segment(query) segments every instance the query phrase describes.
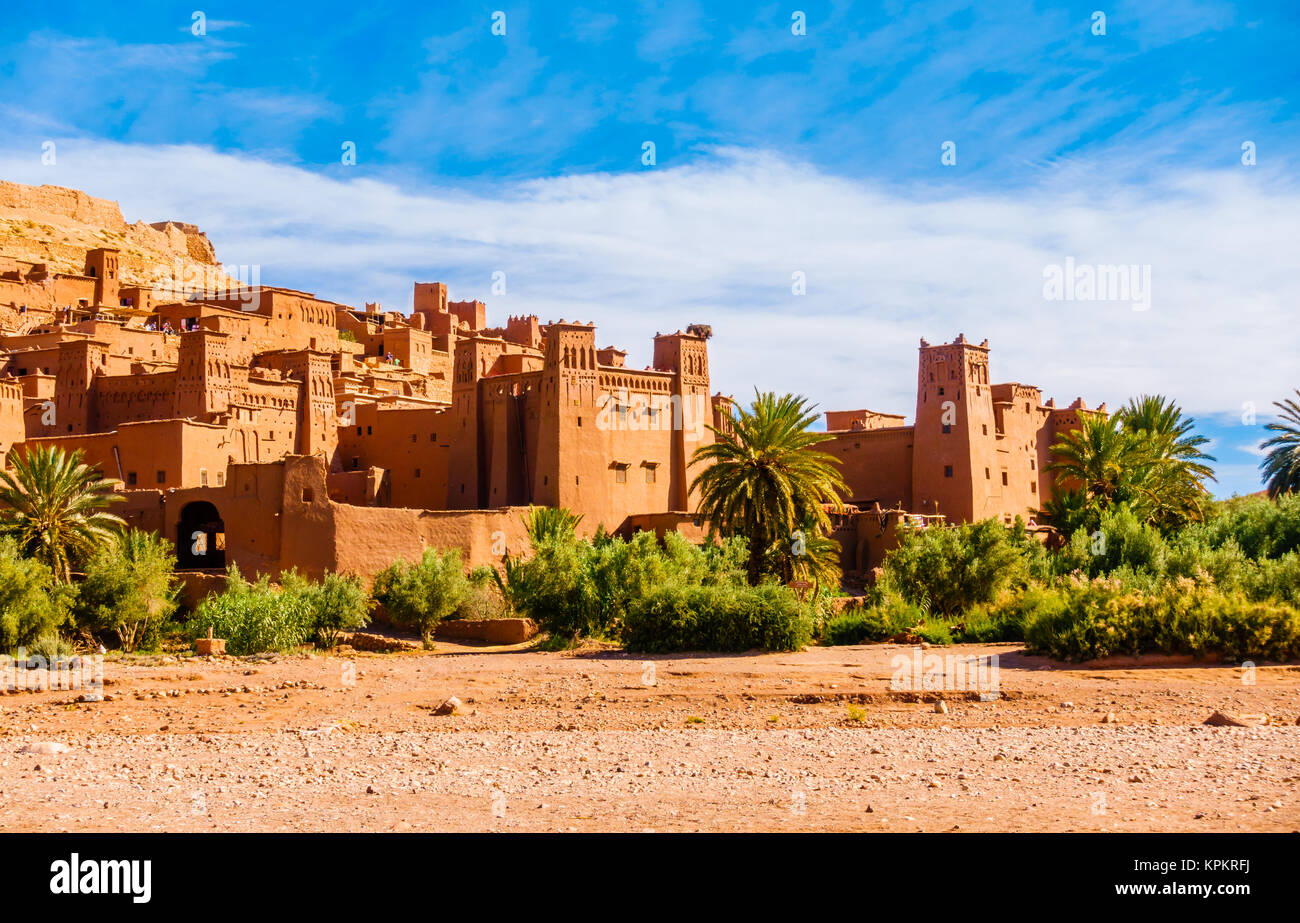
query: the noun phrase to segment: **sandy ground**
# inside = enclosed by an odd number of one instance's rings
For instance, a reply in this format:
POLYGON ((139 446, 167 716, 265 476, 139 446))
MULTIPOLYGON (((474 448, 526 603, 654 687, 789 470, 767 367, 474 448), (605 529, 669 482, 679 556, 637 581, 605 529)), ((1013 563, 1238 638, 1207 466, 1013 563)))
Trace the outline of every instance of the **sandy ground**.
POLYGON ((1169 661, 1068 667, 1023 655, 1017 645, 964 645, 922 653, 954 656, 998 654, 998 697, 950 688, 944 695, 947 714, 936 712, 935 694, 890 688, 900 655, 908 663, 915 648, 891 645, 811 649, 797 654, 645 657, 607 649, 558 654, 440 644, 435 653, 294 655, 267 659, 126 658, 104 665, 106 702, 79 702, 75 691, 0 694, 0 831, 518 830, 523 831, 975 830, 1288 831, 1300 830, 1300 666, 1261 665, 1255 670, 1169 661), (1213 728, 1202 723, 1216 709, 1265 718, 1263 727, 1213 728), (457 715, 435 714, 450 695, 463 702, 457 715))

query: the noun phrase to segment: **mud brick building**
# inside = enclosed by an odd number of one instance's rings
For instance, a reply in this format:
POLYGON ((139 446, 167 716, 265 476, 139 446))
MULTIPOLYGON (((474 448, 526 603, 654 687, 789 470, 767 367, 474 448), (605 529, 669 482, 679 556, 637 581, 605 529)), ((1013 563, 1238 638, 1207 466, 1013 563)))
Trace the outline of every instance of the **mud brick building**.
MULTIPOLYGON (((352 571, 366 575, 426 547, 459 547, 471 564, 494 562, 523 544, 520 514, 530 505, 564 506, 583 516, 582 530, 676 529, 701 537, 707 527, 693 516, 691 455, 721 426, 728 399, 710 392, 709 326, 695 325, 653 336, 646 368, 628 367, 626 350, 599 344, 593 323, 518 316, 492 327, 482 301, 451 301, 441 282, 415 283, 409 315, 371 303, 358 308, 283 287, 244 283, 223 274, 203 233, 186 224, 125 225, 115 204, 73 190, 0 184, 0 218, 38 208, 68 236, 88 222, 112 229, 94 234, 132 243, 130 255, 108 246, 58 251, 61 267, 0 253, 0 454, 39 444, 82 450, 89 462, 124 486, 128 519, 176 540, 181 568, 209 571, 235 561, 248 573, 352 571), (141 260, 145 251, 184 265, 185 285, 141 260)), ((827 450, 840 460, 851 493, 837 529, 847 571, 868 571, 895 540, 899 518, 921 516, 960 520, 1030 516, 1052 493, 1047 454, 1056 435, 1088 411, 1081 400, 1059 409, 1031 385, 989 383, 989 347, 959 338, 945 345, 920 344, 915 421, 866 410, 829 412, 827 450)))

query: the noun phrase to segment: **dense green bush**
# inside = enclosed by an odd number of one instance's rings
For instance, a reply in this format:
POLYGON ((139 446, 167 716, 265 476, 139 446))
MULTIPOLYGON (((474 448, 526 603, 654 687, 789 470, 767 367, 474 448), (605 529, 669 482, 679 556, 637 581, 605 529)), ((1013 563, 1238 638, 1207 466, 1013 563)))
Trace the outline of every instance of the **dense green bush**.
POLYGON ((754 587, 733 584, 691 585, 671 584, 653 589, 635 601, 627 613, 622 632, 624 644, 631 650, 651 652, 694 651, 799 650, 811 640, 812 616, 790 590, 773 583, 754 587))
MULTIPOLYGON (((954 640, 961 643, 991 643, 1024 641, 1024 614, 1017 606, 996 604, 976 607, 966 613, 963 618, 951 626, 951 633, 954 640)), ((1003 595, 1005 600, 1014 600, 1022 598, 1034 588, 1030 588, 1003 595)))
POLYGON ((342 632, 359 630, 369 624, 373 601, 360 578, 350 574, 328 573, 320 583, 314 583, 291 572, 282 577, 282 594, 301 594, 308 609, 315 641, 321 647, 327 649, 335 647, 342 632))
POLYGON ((57 583, 50 568, 34 559, 22 556, 15 541, 8 537, 0 537, 0 652, 13 652, 19 647, 30 647, 39 638, 56 633, 67 620, 75 592, 71 587, 57 583))
POLYGON ((925 621, 925 612, 918 606, 892 593, 869 594, 867 605, 848 609, 827 619, 822 635, 822 641, 834 645, 860 644, 867 642, 878 642, 909 634, 912 629, 925 621))
POLYGON ((510 617, 511 613, 504 600, 501 592, 495 583, 489 583, 471 579, 469 587, 455 613, 455 618, 473 620, 483 620, 510 617))
POLYGON ((561 639, 588 637, 618 638, 630 608, 657 588, 670 584, 685 586, 729 585, 743 582, 747 552, 743 540, 732 539, 717 545, 696 546, 674 531, 667 533, 661 545, 651 532, 639 532, 629 540, 601 534, 589 542, 561 532, 542 536, 534 547, 533 557, 522 561, 507 558, 504 567, 503 593, 513 609, 534 619, 544 630, 561 639))
POLYGON ((40 657, 48 664, 54 664, 63 659, 73 656, 76 652, 72 642, 56 631, 51 631, 36 638, 26 647, 26 652, 29 657, 40 657))
POLYGON ((1254 600, 1272 599, 1300 607, 1300 552, 1293 551, 1277 558, 1259 560, 1243 570, 1240 587, 1247 597, 1254 600))
POLYGON ((79 626, 97 634, 112 633, 124 652, 155 646, 159 628, 176 611, 178 590, 174 578, 175 558, 171 543, 153 533, 131 530, 117 542, 99 548, 87 562, 85 576, 79 586, 73 616, 79 626))
POLYGON ((992 602, 1003 589, 1022 584, 1030 578, 1043 553, 1036 541, 1026 535, 1022 523, 1010 531, 997 520, 989 519, 975 523, 946 527, 932 527, 904 532, 900 545, 886 555, 883 563, 884 579, 908 601, 942 618, 953 616, 972 606, 992 602))
POLYGON ((1250 658, 1280 660, 1300 658, 1300 610, 1283 603, 1251 600, 1240 594, 1222 593, 1210 583, 1178 578, 1152 593, 1129 589, 1113 578, 1063 580, 1055 587, 1030 589, 1015 604, 1025 617, 1025 640, 1029 650, 1064 660, 1088 660, 1119 654, 1163 653, 1223 657, 1238 660, 1250 658))
POLYGON ((1234 542, 1248 558, 1275 558, 1300 549, 1300 495, 1290 494, 1279 497, 1276 501, 1261 497, 1236 498, 1216 504, 1206 522, 1190 526, 1179 534, 1180 541, 1217 549, 1230 541, 1234 542))
POLYGON ((456 613, 470 590, 470 583, 464 573, 459 552, 454 549, 443 554, 432 548, 425 550, 420 561, 415 563, 397 561, 376 575, 372 591, 375 599, 384 606, 394 624, 414 630, 428 643, 431 639, 438 623, 456 613))
POLYGON ((228 568, 226 589, 220 594, 210 595, 200 604, 184 627, 184 634, 190 641, 206 636, 210 626, 215 637, 225 638, 227 652, 236 655, 291 650, 309 642, 316 631, 312 603, 304 583, 289 576, 287 588, 276 588, 265 575, 255 583, 250 583, 242 577, 236 566, 228 568))
POLYGON ((1093 576, 1109 573, 1124 568, 1137 572, 1146 572, 1157 576, 1164 574, 1169 553, 1169 548, 1163 535, 1157 528, 1142 522, 1126 507, 1120 506, 1102 513, 1097 528, 1091 532, 1081 529, 1072 535, 1068 544, 1056 557, 1055 568, 1059 574, 1077 571, 1093 576))

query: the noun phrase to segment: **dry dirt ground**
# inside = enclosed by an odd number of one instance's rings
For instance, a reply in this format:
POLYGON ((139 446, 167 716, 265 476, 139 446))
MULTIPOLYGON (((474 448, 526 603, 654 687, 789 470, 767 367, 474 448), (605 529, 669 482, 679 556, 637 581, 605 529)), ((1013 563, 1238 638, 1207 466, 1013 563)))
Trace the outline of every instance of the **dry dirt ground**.
POLYGON ((943 714, 932 697, 890 689, 898 655, 911 658, 912 647, 889 645, 810 649, 797 654, 640 656, 612 650, 551 653, 440 644, 435 652, 339 655, 301 654, 266 659, 126 658, 105 664, 105 701, 81 703, 75 691, 0 694, 0 830, 13 831, 492 831, 1041 831, 1293 831, 1300 828, 1300 666, 1260 665, 1250 677, 1239 667, 1172 662, 1066 666, 1023 655, 1018 645, 967 645, 923 652, 942 655, 999 654, 997 700, 950 690, 943 714), (1215 709, 1267 718, 1261 727, 1207 727, 1202 723, 1215 709), (450 695, 463 702, 457 715, 435 713, 450 695))

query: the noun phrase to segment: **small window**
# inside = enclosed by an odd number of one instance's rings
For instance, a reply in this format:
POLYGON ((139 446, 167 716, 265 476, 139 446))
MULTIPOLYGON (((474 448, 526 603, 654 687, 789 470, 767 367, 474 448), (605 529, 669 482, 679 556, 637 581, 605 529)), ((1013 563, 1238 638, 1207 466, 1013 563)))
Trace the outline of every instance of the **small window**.
POLYGON ((650 484, 656 483, 656 477, 657 465, 647 465, 645 469, 645 483, 650 484))
POLYGON ((985 470, 985 475, 986 479, 991 479, 991 476, 990 469, 986 467, 985 470))
POLYGON ((165 470, 158 470, 156 473, 156 479, 157 483, 162 484, 166 484, 166 474, 165 470))
POLYGON ((208 472, 206 468, 201 468, 199 474, 200 482, 200 486, 204 487, 208 487, 208 472))
POLYGON ((371 426, 367 426, 366 429, 366 435, 369 435, 368 436, 373 434, 373 427, 371 426))
POLYGON ((1030 485, 1031 493, 1036 494, 1036 482, 1031 481, 1030 485))
POLYGON ((944 468, 944 475, 947 479, 953 477, 953 466, 947 464, 944 468))
POLYGON ((1008 476, 1007 472, 1003 471, 1001 475, 1002 483, 1003 487, 1008 485, 1008 476))
POLYGON ((359 426, 356 429, 356 434, 358 435, 362 435, 362 428, 363 427, 359 426))
POLYGON ((126 481, 128 485, 136 485, 138 481, 137 472, 131 471, 127 473, 127 481, 126 481))
POLYGON ((414 434, 411 434, 410 441, 413 443, 417 441, 417 434, 412 433, 414 434))
POLYGON ((414 477, 418 479, 421 477, 421 468, 414 468, 414 477))
POLYGON ((987 436, 988 432, 987 424, 983 424, 985 425, 982 425, 982 435, 987 436))
POLYGON ((309 487, 302 488, 302 501, 305 503, 310 503, 314 501, 314 490, 309 487))
POLYGON ((942 397, 945 393, 945 389, 942 385, 938 389, 938 395, 942 397))
POLYGON ((943 424, 942 429, 942 434, 951 434, 951 424, 943 424))
POLYGON ((578 428, 583 426, 583 421, 582 417, 578 417, 577 420, 577 424, 578 428))

